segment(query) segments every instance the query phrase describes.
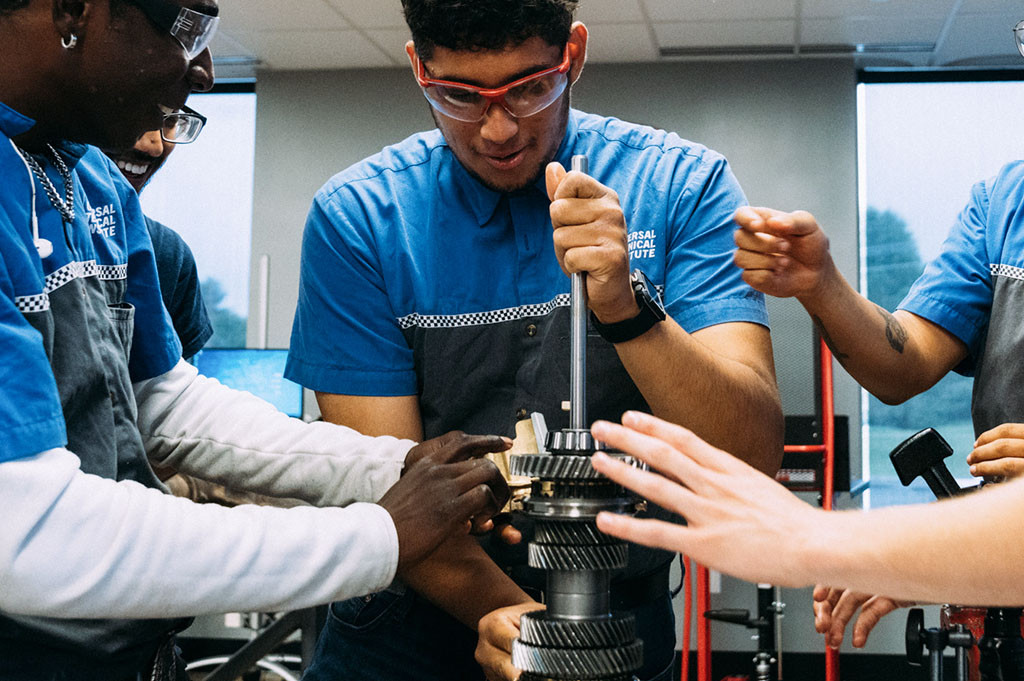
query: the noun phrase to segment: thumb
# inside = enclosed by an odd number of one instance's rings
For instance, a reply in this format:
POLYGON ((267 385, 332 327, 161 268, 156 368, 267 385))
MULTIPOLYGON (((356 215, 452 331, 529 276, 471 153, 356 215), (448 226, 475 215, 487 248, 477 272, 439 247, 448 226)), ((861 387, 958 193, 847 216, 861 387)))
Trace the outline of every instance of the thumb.
POLYGON ((545 173, 546 188, 549 200, 553 201, 558 187, 567 174, 565 169, 559 162, 552 162, 547 165, 545 173))

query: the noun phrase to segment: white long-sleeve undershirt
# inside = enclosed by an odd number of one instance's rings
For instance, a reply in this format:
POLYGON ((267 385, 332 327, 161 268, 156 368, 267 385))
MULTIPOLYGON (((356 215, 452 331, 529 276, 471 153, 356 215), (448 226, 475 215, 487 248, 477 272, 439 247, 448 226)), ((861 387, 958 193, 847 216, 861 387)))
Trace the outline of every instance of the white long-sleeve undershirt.
POLYGON ((81 472, 79 459, 67 449, 53 449, 34 456, 0 464, 0 495, 5 509, 0 527, 0 611, 14 615, 83 618, 164 618, 233 611, 273 611, 309 606, 381 590, 394 579, 398 558, 398 537, 390 514, 374 502, 398 479, 411 442, 389 438, 368 438, 346 428, 323 423, 309 425, 281 414, 255 396, 228 389, 182 361, 169 373, 135 385, 139 414, 138 423, 148 454, 156 461, 236 489, 301 499, 317 506, 343 506, 347 508, 224 507, 196 504, 129 481, 117 482, 81 472))

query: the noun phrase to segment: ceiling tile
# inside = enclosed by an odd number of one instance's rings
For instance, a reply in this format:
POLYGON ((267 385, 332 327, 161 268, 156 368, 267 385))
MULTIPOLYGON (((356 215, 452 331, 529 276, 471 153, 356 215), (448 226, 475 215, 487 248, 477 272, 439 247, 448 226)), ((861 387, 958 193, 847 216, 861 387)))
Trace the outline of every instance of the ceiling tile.
POLYGON ((916 16, 925 19, 946 18, 956 4, 956 0, 803 0, 802 9, 802 17, 807 18, 862 17, 916 16))
POLYGON ((253 31, 315 29, 319 30, 332 29, 345 29, 350 27, 347 21, 331 6, 323 0, 290 0, 283 2, 272 0, 246 0, 242 2, 225 2, 220 5, 221 27, 227 31, 253 31))
POLYGON ((651 21, 656 23, 663 22, 729 21, 796 18, 796 0, 702 0, 642 0, 651 21))
POLYGON ((599 63, 648 62, 658 60, 657 48, 654 44, 647 24, 641 23, 632 24, 588 24, 590 36, 588 43, 588 62, 599 63))
POLYGON ((383 2, 379 0, 326 0, 356 27, 365 28, 407 28, 399 0, 387 0, 383 2))
POLYGON ((767 20, 756 22, 734 22, 730 21, 710 22, 683 22, 661 23, 654 26, 656 36, 660 47, 720 47, 782 45, 792 45, 794 40, 795 20, 767 20))
POLYGON ((591 23, 638 23, 646 20, 640 5, 640 0, 584 0, 579 4, 576 14, 576 18, 590 26, 591 23))
POLYGON ((244 33, 236 33, 237 38, 252 49, 261 61, 263 67, 275 70, 293 70, 392 67, 394 63, 381 49, 357 31, 305 31, 275 31, 244 33))
POLYGON ((824 19, 806 19, 801 22, 801 33, 800 38, 802 44, 854 44, 905 43, 922 43, 933 44, 937 41, 944 22, 938 17, 916 17, 882 17, 852 17, 824 19))

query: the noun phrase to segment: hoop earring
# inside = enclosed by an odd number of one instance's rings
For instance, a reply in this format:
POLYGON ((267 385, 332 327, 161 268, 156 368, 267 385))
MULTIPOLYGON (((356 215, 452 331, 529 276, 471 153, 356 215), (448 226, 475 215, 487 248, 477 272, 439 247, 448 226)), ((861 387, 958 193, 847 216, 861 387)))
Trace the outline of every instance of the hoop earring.
POLYGON ((77 36, 75 34, 71 34, 67 37, 62 37, 61 42, 63 48, 67 50, 73 50, 77 44, 78 40, 77 36))

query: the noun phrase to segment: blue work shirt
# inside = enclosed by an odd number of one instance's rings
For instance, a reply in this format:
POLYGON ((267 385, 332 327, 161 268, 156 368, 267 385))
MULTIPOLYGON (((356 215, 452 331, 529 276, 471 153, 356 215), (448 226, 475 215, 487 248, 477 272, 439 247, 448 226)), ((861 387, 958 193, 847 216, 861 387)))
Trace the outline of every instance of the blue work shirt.
POLYGON ((960 373, 974 376, 972 414, 976 435, 1001 424, 1024 421, 1024 364, 1021 360, 1024 345, 1024 232, 1024 162, 1016 161, 1004 166, 996 176, 973 187, 969 199, 944 243, 940 255, 928 265, 899 307, 937 324, 962 341, 967 347, 967 358, 955 369, 960 373))
MULTIPOLYGON (((427 438, 453 429, 513 434, 515 420, 532 411, 544 412, 552 429, 565 425, 561 402, 569 397, 568 312, 570 281, 556 262, 544 177, 522 191, 506 194, 487 189, 461 166, 438 130, 415 135, 353 166, 331 179, 315 196, 304 236, 299 300, 286 376, 312 389, 329 393, 380 396, 419 395, 427 438)), ((688 332, 729 321, 768 324, 762 295, 747 287, 733 263, 733 212, 747 202, 723 156, 671 133, 572 110, 556 159, 568 168, 572 155, 587 155, 591 176, 618 192, 627 224, 631 267, 640 267, 662 291, 668 313, 688 332)), ((624 408, 647 406, 619 362, 612 345, 595 336, 588 340, 589 415, 618 420, 624 408)))

